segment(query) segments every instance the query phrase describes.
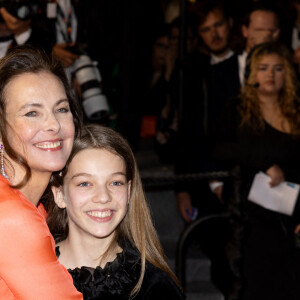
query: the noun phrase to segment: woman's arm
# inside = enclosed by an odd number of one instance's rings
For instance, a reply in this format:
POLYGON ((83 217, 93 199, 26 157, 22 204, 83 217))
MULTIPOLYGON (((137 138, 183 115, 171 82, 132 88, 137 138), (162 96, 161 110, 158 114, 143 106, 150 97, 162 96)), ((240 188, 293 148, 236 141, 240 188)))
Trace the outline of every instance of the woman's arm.
POLYGON ((29 300, 34 299, 82 299, 82 296, 74 287, 70 276, 65 268, 59 264, 53 249, 53 239, 43 217, 30 202, 26 203, 23 199, 14 198, 14 199, 1 200, 0 205, 0 275, 7 287, 17 299, 29 300))

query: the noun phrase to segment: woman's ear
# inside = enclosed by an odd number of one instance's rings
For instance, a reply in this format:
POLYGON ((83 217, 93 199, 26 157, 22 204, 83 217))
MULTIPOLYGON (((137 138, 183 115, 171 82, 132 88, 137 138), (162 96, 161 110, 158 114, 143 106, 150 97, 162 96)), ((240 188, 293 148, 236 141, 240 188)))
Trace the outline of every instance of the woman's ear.
POLYGON ((62 187, 57 188, 59 187, 51 186, 53 187, 51 187, 54 198, 54 200, 58 207, 62 209, 67 207, 66 206, 66 205, 62 189, 62 187))

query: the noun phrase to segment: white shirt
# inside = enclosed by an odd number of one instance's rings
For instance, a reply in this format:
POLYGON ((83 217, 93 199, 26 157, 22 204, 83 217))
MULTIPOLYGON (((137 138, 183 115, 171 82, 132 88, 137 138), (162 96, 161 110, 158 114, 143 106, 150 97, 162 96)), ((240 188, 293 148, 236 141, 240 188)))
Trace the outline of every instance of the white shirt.
POLYGON ((229 50, 226 55, 221 57, 211 54, 210 64, 213 65, 217 64, 224 61, 234 55, 234 52, 231 50, 229 50))
POLYGON ((299 35, 300 27, 299 29, 296 25, 293 27, 292 36, 292 45, 291 45, 293 50, 295 51, 296 50, 300 47, 300 42, 299 35))
MULTIPOLYGON (((31 34, 32 30, 30 27, 28 30, 16 36, 16 34, 14 37, 17 44, 20 45, 25 44, 25 43, 29 38, 31 34)), ((10 46, 13 41, 12 38, 11 40, 0 42, 0 58, 4 57, 6 54, 10 46)))
POLYGON ((239 77, 241 86, 243 85, 244 81, 245 72, 247 56, 248 56, 248 53, 244 50, 242 54, 238 55, 238 59, 239 73, 239 77))

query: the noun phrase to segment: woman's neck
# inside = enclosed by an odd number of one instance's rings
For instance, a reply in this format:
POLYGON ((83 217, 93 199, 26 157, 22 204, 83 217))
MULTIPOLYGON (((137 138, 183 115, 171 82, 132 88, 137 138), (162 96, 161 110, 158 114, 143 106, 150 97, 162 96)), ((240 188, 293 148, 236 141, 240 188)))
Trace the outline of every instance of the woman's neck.
POLYGON ((62 241, 58 245, 60 248, 60 255, 59 259, 60 263, 64 265, 68 269, 72 269, 83 266, 95 268, 100 265, 103 269, 107 262, 113 261, 116 257, 117 253, 121 252, 122 250, 117 244, 114 250, 109 252, 108 256, 103 260, 100 260, 108 248, 113 238, 96 238, 92 236, 85 238, 81 236, 79 239, 73 235, 71 230, 70 233, 66 240, 62 241))
MULTIPOLYGON (((43 173, 36 172, 32 172, 29 181, 23 187, 19 188, 19 191, 32 203, 37 206, 50 180, 51 172, 41 172, 43 173)), ((10 167, 5 167, 9 182, 13 185, 19 184, 23 179, 25 175, 25 172, 23 168, 17 164, 12 163, 10 167)))
POLYGON ((270 125, 276 129, 283 132, 290 133, 291 130, 290 125, 288 121, 284 115, 282 113, 279 103, 278 95, 263 95, 259 96, 259 104, 261 113, 264 120, 270 125))
POLYGON ((279 109, 279 96, 277 93, 271 94, 258 93, 257 95, 259 100, 259 104, 262 110, 263 109, 277 109, 277 106, 279 109))
POLYGON ((25 186, 19 189, 22 194, 31 202, 36 206, 37 206, 42 196, 45 191, 50 180, 51 173, 50 175, 44 174, 40 174, 39 176, 36 174, 32 174, 31 178, 30 179, 26 184, 25 186))

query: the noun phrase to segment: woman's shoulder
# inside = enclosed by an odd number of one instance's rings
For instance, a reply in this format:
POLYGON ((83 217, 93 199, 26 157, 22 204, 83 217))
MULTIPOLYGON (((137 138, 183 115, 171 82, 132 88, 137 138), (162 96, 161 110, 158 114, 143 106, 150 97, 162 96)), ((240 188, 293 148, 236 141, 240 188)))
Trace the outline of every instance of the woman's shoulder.
POLYGON ((13 232, 17 231, 20 232, 20 229, 31 225, 42 224, 42 226, 32 226, 32 230, 27 231, 26 237, 29 237, 29 235, 36 236, 37 231, 42 230, 43 233, 46 232, 48 236, 48 231, 44 216, 42 214, 21 192, 10 187, 9 183, 6 179, 0 178, 0 230, 3 234, 3 230, 7 232, 13 232))
POLYGON ((9 210, 13 210, 17 209, 19 210, 13 212, 15 212, 15 214, 24 214, 24 210, 26 211, 31 212, 38 213, 38 211, 36 207, 18 190, 11 187, 9 182, 1 176, 0 177, 0 214, 4 215, 4 211, 9 210), (22 208, 24 209, 23 211, 22 208))
MULTIPOLYGON (((27 208, 30 210, 36 210, 34 206, 21 192, 17 190, 12 188, 7 180, 0 176, 0 207, 1 205, 0 213, 4 213, 4 210, 7 209, 9 210, 19 208, 19 209, 22 207, 27 208)), ((15 211, 16 214, 20 213, 19 211, 15 211)))

